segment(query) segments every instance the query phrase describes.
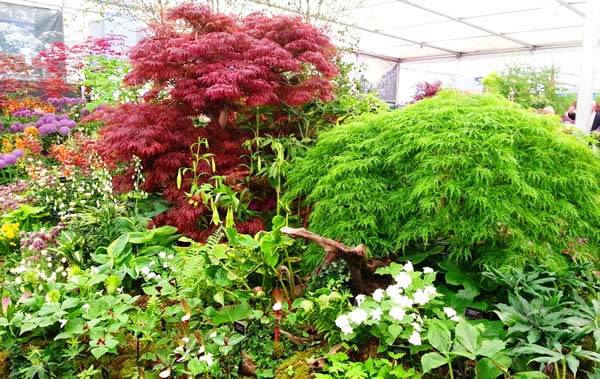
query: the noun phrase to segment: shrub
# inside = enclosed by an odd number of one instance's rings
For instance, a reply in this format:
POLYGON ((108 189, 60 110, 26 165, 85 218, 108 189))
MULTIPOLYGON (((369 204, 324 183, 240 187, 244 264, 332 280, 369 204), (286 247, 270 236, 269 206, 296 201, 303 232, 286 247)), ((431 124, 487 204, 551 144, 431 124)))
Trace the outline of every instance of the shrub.
MULTIPOLYGON (((270 17, 254 14, 240 19, 211 11, 209 7, 185 4, 174 8, 168 14, 168 22, 153 26, 148 36, 133 48, 130 56, 133 69, 126 76, 126 84, 152 87, 144 96, 147 103, 127 104, 101 110, 92 118, 104 121, 99 148, 104 158, 119 163, 129 163, 135 154, 141 161, 146 179, 143 190, 150 192, 161 192, 174 207, 154 221, 177 226, 181 232, 200 239, 210 236, 211 230, 199 227, 203 217, 211 217, 209 207, 192 205, 176 184, 178 169, 192 166, 190 146, 205 138, 216 163, 216 174, 227 177, 226 182, 230 184, 246 176, 247 170, 242 166, 243 142, 254 134, 235 126, 236 114, 262 106, 299 106, 316 99, 326 100, 331 98, 332 90, 331 78, 338 72, 333 62, 335 49, 326 36, 315 28, 294 17, 270 17), (194 123, 202 115, 209 118, 208 124, 199 126, 194 123)), ((116 179, 121 190, 131 186, 131 174, 127 172, 116 179)), ((207 182, 212 172, 210 165, 201 165, 195 178, 205 175, 207 182)), ((182 181, 181 189, 187 190, 195 184, 189 174, 182 181)), ((242 230, 256 232, 255 228, 249 224, 242 230)))
POLYGON ((600 159, 577 137, 561 133, 559 123, 552 118, 535 115, 512 103, 492 95, 468 95, 443 91, 438 96, 390 113, 366 116, 322 134, 305 158, 298 159, 289 174, 289 198, 304 196, 307 204, 311 205, 310 228, 320 234, 351 244, 366 243, 374 257, 439 243, 455 258, 476 257, 488 261, 522 264, 529 259, 543 259, 553 253, 561 252, 575 257, 594 256, 598 253, 600 217, 600 159))

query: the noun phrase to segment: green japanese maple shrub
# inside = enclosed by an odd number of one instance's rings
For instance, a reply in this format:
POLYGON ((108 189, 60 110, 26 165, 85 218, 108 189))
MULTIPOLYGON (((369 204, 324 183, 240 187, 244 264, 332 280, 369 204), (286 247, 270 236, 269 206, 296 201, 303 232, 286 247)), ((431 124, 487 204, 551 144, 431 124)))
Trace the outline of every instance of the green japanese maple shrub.
POLYGON ((394 112, 365 116, 322 134, 314 148, 305 157, 296 160, 289 174, 287 198, 302 198, 311 208, 309 227, 314 231, 349 244, 366 243, 372 256, 379 257, 440 244, 453 258, 476 259, 481 263, 518 264, 538 260, 561 262, 568 256, 578 259, 595 259, 598 253, 600 230, 600 158, 581 138, 563 133, 557 120, 534 114, 515 104, 492 95, 470 95, 444 90, 439 95, 394 112))

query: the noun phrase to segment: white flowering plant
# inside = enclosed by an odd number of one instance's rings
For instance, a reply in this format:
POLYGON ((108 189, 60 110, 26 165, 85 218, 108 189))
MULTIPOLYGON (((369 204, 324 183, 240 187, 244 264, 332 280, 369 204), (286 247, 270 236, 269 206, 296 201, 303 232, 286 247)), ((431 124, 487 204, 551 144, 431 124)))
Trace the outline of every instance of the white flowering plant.
POLYGON ((356 305, 350 312, 337 316, 336 323, 344 340, 357 340, 365 337, 365 334, 376 337, 383 348, 405 344, 414 347, 422 345, 426 330, 427 319, 436 318, 455 322, 461 319, 452 308, 444 307, 442 302, 438 300, 439 295, 433 283, 437 274, 430 268, 425 268, 421 271, 415 271, 411 261, 403 265, 397 263, 393 263, 387 267, 378 269, 377 274, 392 276, 394 282, 386 288, 377 289, 370 295, 360 294, 355 297, 356 305))

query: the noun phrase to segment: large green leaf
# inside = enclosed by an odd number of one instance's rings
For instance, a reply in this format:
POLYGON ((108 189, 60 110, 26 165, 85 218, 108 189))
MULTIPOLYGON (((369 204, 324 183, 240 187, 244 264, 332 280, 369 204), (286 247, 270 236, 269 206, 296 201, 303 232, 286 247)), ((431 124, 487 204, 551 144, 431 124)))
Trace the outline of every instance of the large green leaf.
MULTIPOLYGON (((465 351, 469 353, 470 356, 475 356, 478 349, 478 345, 477 343, 479 336, 479 332, 476 327, 465 321, 458 323, 455 330, 456 337, 456 341, 459 345, 463 347, 465 351)), ((455 349, 458 353, 461 349, 456 349, 457 347, 455 343, 455 349)))
POLYGON ((212 320, 214 324, 219 325, 227 323, 231 323, 245 319, 250 318, 253 313, 251 307, 246 303, 242 303, 235 306, 230 306, 224 307, 216 311, 210 312, 209 316, 212 320))
POLYGON ((497 367, 491 359, 487 358, 483 358, 477 362, 475 369, 476 373, 476 379, 494 379, 501 375, 502 371, 497 367))
POLYGON ((125 249, 127 245, 129 239, 129 235, 127 233, 122 235, 117 239, 110 244, 107 248, 107 254, 113 258, 119 256, 125 249))
POLYGON ((448 363, 448 359, 440 354, 435 352, 431 352, 426 354, 421 357, 421 363, 424 374, 430 371, 443 365, 448 363))
POLYGON ((437 350, 441 352, 446 353, 450 351, 452 345, 451 334, 449 330, 438 322, 436 322, 430 326, 427 332, 427 336, 430 344, 437 350))

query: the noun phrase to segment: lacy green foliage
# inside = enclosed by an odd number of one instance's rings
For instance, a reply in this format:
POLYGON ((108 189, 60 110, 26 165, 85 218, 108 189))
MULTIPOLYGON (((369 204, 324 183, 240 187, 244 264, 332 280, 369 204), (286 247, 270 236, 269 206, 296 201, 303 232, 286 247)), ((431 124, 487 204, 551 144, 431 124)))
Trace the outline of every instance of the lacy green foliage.
POLYGON ((540 109, 551 105, 559 115, 564 112, 572 102, 576 100, 572 94, 562 93, 556 84, 556 78, 558 74, 558 69, 554 66, 538 68, 526 65, 513 65, 507 67, 500 73, 492 73, 486 76, 483 80, 483 84, 486 91, 498 94, 525 107, 540 109))
POLYGON ((90 111, 98 106, 104 104, 113 104, 117 102, 132 101, 138 98, 139 92, 134 88, 125 88, 123 84, 123 80, 125 76, 130 70, 131 66, 127 61, 116 58, 94 55, 90 55, 85 60, 85 64, 82 71, 84 78, 83 84, 89 88, 91 100, 86 106, 90 111))
POLYGON ((529 260, 543 259, 553 253, 565 252, 575 256, 596 256, 598 252, 600 224, 600 159, 577 137, 560 133, 560 124, 549 117, 538 116, 494 95, 466 95, 444 91, 438 97, 425 100, 401 110, 383 114, 366 116, 322 134, 315 147, 309 150, 306 158, 298 159, 289 174, 288 198, 303 197, 312 208, 309 227, 316 232, 349 244, 366 243, 373 256, 381 256, 423 244, 443 244, 454 258, 479 258, 484 262, 501 262, 522 265, 529 260))

